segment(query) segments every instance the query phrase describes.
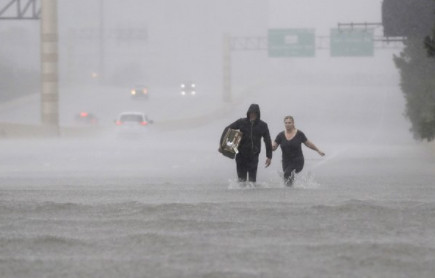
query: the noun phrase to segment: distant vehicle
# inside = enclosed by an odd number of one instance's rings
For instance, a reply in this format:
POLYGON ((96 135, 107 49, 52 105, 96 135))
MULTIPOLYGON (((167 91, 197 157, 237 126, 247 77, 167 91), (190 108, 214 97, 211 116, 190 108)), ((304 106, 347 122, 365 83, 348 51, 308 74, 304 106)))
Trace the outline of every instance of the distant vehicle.
POLYGON ((149 97, 149 92, 147 87, 143 85, 135 85, 133 89, 131 89, 130 93, 132 98, 138 99, 140 98, 144 99, 148 99, 149 97))
POLYGON ((117 133, 127 135, 141 135, 147 131, 149 125, 153 124, 152 120, 148 119, 147 115, 141 112, 122 112, 115 121, 115 123, 118 128, 117 133))
POLYGON ((95 125, 98 123, 98 119, 97 118, 93 113, 85 112, 81 112, 75 116, 75 121, 77 124, 90 125, 95 125))
POLYGON ((116 121, 116 125, 120 126, 125 125, 146 126, 153 123, 153 121, 148 119, 148 116, 141 112, 124 112, 120 114, 119 115, 116 121))
POLYGON ((189 82, 184 82, 180 84, 180 92, 182 96, 195 96, 197 93, 197 87, 195 83, 191 81, 187 81, 189 82))

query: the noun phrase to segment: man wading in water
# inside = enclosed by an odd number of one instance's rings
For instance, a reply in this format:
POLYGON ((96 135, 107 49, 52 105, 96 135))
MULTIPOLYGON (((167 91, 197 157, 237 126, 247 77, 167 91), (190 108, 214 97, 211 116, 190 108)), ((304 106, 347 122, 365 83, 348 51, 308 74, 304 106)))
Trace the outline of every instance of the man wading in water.
POLYGON ((251 104, 247 112, 247 118, 242 118, 229 125, 224 131, 221 138, 221 142, 228 128, 239 130, 243 133, 242 138, 238 147, 239 152, 236 156, 237 173, 239 182, 244 182, 248 180, 253 183, 256 183, 257 169, 261 147, 261 138, 263 138, 266 149, 266 159, 265 166, 267 167, 271 164, 272 154, 272 145, 268 125, 260 119, 260 109, 258 104, 251 104))

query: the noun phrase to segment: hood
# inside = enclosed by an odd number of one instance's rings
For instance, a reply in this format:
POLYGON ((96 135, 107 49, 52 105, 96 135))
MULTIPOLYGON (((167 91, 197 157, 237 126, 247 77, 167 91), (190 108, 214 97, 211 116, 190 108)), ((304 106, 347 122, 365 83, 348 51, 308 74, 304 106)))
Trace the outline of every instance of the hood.
POLYGON ((247 112, 247 116, 249 119, 249 113, 253 112, 257 114, 257 119, 260 119, 260 108, 258 104, 251 104, 247 112))

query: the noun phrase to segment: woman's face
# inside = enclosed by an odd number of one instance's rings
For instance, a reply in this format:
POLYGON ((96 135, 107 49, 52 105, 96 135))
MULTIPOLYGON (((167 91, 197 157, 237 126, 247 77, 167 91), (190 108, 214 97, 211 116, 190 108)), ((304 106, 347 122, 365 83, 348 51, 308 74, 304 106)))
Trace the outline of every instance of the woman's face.
POLYGON ((294 126, 294 124, 292 120, 290 119, 285 119, 284 124, 285 124, 285 128, 288 130, 292 129, 294 126))

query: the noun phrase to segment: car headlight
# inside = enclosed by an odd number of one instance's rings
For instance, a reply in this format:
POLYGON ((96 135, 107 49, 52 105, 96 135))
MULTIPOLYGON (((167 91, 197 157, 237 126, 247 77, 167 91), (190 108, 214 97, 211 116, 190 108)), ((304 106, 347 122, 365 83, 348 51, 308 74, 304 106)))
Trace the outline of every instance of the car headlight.
POLYGON ((136 94, 136 91, 135 90, 131 90, 131 94, 134 95, 136 94))

